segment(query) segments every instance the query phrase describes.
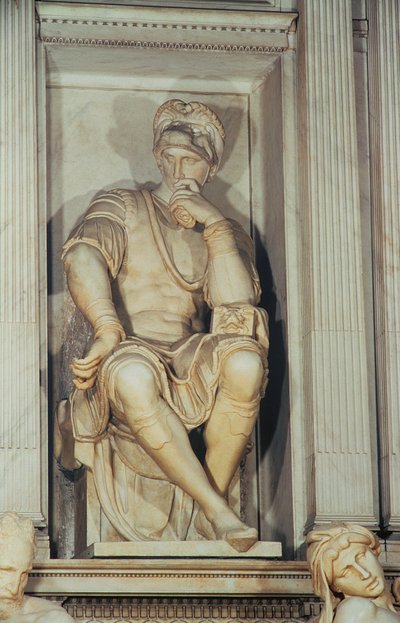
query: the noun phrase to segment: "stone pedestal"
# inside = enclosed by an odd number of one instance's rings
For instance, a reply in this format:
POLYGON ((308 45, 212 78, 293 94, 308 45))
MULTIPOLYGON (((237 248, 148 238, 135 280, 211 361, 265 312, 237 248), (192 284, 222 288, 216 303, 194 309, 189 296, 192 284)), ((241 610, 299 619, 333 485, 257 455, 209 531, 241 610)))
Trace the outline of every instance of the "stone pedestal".
POLYGON ((277 542, 257 542, 246 552, 238 553, 226 541, 206 541, 186 541, 177 543, 176 541, 140 542, 106 542, 92 543, 79 558, 153 558, 173 557, 182 558, 222 558, 237 559, 280 558, 282 554, 282 545, 277 542))

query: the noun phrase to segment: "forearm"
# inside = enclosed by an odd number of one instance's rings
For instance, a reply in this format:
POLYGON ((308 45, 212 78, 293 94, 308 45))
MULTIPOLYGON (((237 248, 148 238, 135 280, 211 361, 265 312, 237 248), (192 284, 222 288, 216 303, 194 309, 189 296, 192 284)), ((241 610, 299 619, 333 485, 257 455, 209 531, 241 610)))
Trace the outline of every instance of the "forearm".
POLYGON ((64 260, 64 266, 66 274, 68 287, 74 302, 93 327, 96 337, 107 327, 119 331, 123 338, 123 330, 113 303, 110 282, 107 265, 101 253, 94 247, 82 243, 71 248, 67 253, 64 260))
POLYGON ((223 219, 206 228, 203 235, 207 245, 209 254, 208 275, 208 290, 213 306, 226 305, 237 303, 254 305, 256 301, 256 295, 251 277, 240 255, 229 221, 223 219))

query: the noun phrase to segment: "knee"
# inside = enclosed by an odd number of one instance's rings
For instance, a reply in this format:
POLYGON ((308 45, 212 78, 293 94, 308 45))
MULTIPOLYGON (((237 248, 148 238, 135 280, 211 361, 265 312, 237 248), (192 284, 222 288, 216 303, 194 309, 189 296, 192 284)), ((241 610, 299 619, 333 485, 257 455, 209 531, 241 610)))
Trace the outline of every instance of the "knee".
POLYGON ((133 406, 139 409, 147 409, 151 407, 160 394, 155 376, 151 368, 143 362, 131 361, 119 366, 114 375, 114 387, 117 398, 126 406, 133 406))
POLYGON ((264 373, 264 369, 260 355, 254 351, 236 351, 225 358, 222 368, 221 384, 236 400, 245 402, 255 399, 259 394, 264 373))

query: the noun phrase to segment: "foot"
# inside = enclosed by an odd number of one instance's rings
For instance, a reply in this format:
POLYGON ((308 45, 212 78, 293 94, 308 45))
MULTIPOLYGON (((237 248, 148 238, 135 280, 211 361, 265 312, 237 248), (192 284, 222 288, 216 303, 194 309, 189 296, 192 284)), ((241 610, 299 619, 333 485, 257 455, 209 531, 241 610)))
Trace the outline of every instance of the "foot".
POLYGON ((207 520, 203 512, 199 510, 196 515, 194 522, 194 525, 197 532, 207 540, 214 540, 217 538, 211 523, 207 520))
POLYGON ((242 527, 239 529, 233 529, 226 532, 223 538, 238 552, 245 552, 249 550, 258 540, 258 533, 256 529, 246 525, 247 524, 242 523, 242 527))
POLYGON ((232 510, 228 508, 226 512, 219 515, 213 522, 209 522, 201 510, 197 514, 194 524, 197 531, 208 540, 224 540, 230 544, 237 552, 246 552, 258 541, 258 533, 256 529, 248 526, 239 519, 232 510))

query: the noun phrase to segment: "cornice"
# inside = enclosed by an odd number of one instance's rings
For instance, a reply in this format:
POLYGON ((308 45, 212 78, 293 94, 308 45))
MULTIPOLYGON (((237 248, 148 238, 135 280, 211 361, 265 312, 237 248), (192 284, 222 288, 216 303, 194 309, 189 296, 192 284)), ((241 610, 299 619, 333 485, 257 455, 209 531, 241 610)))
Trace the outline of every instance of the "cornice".
POLYGON ((96 594, 109 595, 175 595, 263 595, 267 594, 284 595, 312 594, 311 578, 306 563, 302 562, 297 563, 254 559, 100 559, 81 560, 52 560, 45 562, 36 563, 29 577, 28 592, 37 595, 56 595, 61 593, 67 596, 90 595, 96 594))
POLYGON ((280 53, 287 49, 289 33, 294 32, 297 13, 227 11, 162 8, 158 7, 110 6, 37 2, 38 38, 47 45, 106 47, 127 47, 132 48, 193 51, 268 53, 280 53))
MULTIPOLYGON (((279 10, 280 4, 280 0, 144 0, 147 7, 151 6, 160 8, 167 6, 171 8, 206 10, 219 10, 252 11, 264 11, 279 10)), ((107 0, 107 5, 120 5, 139 6, 143 7, 144 3, 143 0, 107 0)), ((86 0, 86 4, 96 5, 105 4, 105 0, 86 0)), ((68 0, 69 3, 73 3, 82 4, 81 0, 68 0)), ((49 3, 55 0, 45 0, 49 3)))
MULTIPOLYGON (((184 623, 191 623, 195 620, 219 623, 232 621, 258 623, 267 623, 285 619, 288 623, 306 621, 320 612, 321 603, 313 594, 310 572, 306 562, 286 561, 274 561, 262 559, 121 559, 53 560, 35 564, 28 581, 27 592, 36 596, 62 602, 67 611, 78 621, 90 620, 115 622, 129 619, 141 623, 149 620, 158 623, 176 619, 184 623)), ((399 575, 400 567, 392 565, 385 565, 386 580, 392 581, 399 575)))
MULTIPOLYGON (((52 595, 63 595, 69 597, 101 595, 108 596, 184 595, 221 596, 270 596, 313 598, 313 593, 310 573, 306 562, 276 561, 261 559, 197 559, 178 558, 118 559, 67 560, 52 560, 36 563, 29 575, 28 592, 37 596, 52 595)), ((399 566, 384 565, 386 578, 391 581, 400 574, 399 566)))

